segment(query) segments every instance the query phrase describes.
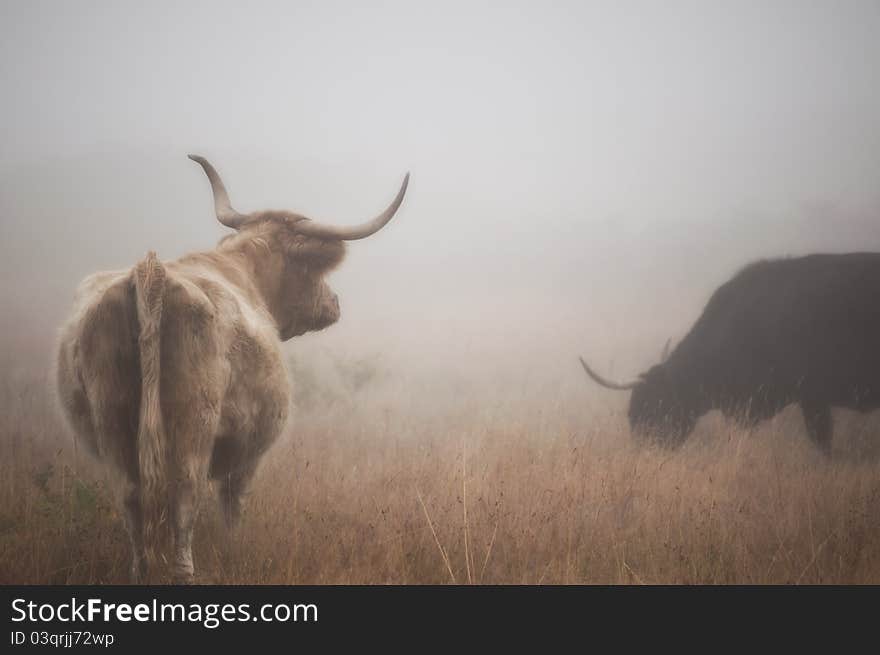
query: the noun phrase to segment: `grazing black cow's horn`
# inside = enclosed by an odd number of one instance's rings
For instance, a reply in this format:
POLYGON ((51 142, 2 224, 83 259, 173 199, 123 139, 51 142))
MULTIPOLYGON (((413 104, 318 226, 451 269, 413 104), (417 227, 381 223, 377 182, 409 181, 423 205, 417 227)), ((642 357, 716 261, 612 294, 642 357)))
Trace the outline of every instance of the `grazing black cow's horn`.
POLYGON ((212 189, 215 205, 215 212, 220 223, 228 227, 238 229, 246 222, 249 217, 238 212, 232 207, 225 187, 219 175, 215 169, 205 158, 198 155, 189 154, 188 157, 201 165, 209 179, 212 189))
POLYGON ((615 383, 604 378, 593 371, 586 363, 582 357, 579 357, 581 363, 588 376, 601 386, 611 389, 618 390, 629 390, 635 387, 638 383, 638 381, 634 381, 626 384, 615 383))

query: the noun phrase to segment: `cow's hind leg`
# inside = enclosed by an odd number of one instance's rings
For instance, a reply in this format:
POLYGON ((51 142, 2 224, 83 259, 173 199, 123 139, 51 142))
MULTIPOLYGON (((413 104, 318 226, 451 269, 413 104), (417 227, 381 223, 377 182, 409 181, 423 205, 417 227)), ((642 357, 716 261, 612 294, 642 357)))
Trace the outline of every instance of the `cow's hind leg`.
POLYGON ((180 584, 190 584, 194 582, 194 567, 192 551, 193 532, 205 473, 197 457, 190 457, 179 463, 172 479, 170 499, 170 511, 172 523, 174 552, 173 569, 174 582, 180 584))
POLYGON ((811 440, 826 457, 830 457, 831 453, 832 434, 833 430, 831 411, 829 405, 804 403, 802 401, 801 406, 807 432, 811 440))
POLYGON ((142 512, 139 487, 131 485, 126 494, 124 500, 125 517, 127 530, 130 538, 132 551, 131 573, 131 582, 136 584, 144 581, 147 573, 147 561, 144 542, 143 529, 143 516, 142 512))
POLYGON ((219 499, 226 523, 230 528, 234 528, 238 525, 241 515, 241 508, 244 495, 256 470, 257 462, 255 458, 241 463, 238 467, 229 472, 221 479, 219 487, 219 499))
POLYGON ((217 482, 218 498, 221 510, 227 526, 231 528, 236 527, 240 519, 243 497, 249 486, 257 467, 258 457, 248 451, 247 446, 234 437, 225 436, 217 439, 213 449, 209 471, 209 477, 217 482))

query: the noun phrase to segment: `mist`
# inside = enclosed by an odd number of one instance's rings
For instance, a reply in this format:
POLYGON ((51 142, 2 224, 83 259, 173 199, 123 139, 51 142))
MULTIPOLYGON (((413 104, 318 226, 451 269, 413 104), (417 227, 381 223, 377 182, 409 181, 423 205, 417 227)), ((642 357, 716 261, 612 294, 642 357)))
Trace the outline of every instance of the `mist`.
MULTIPOLYGON (((80 281, 94 271, 129 270, 151 250, 165 261, 212 248, 231 231, 216 220, 208 179, 187 154, 202 154, 219 170, 237 210, 288 209, 327 224, 359 224, 385 209, 409 171, 408 194, 393 220, 374 237, 349 243, 347 259, 326 280, 339 295, 341 318, 334 326, 284 343, 283 360, 291 381, 289 418, 256 470, 236 532, 224 520, 230 506, 219 479, 194 481, 203 497, 193 539, 194 581, 225 584, 876 583, 880 580, 878 417, 842 409, 834 417, 834 443, 820 454, 806 411, 794 406, 752 427, 710 411, 676 451, 632 439, 624 394, 601 388, 585 379, 578 354, 611 379, 629 380, 659 361, 665 342, 683 339, 716 288, 754 260, 821 252, 880 251, 880 2, 860 2, 256 2, 83 2, 0 2, 0 308, 0 583, 100 584, 129 582, 136 558, 124 526, 119 473, 107 458, 91 458, 64 422, 50 371, 57 335, 80 281)), ((145 438, 123 426, 116 445, 145 438)), ((170 581, 162 556, 152 580, 170 581)), ((157 497, 174 517, 174 497, 157 497)))
POLYGON ((653 363, 667 338, 682 338, 715 287, 754 259, 806 253, 880 249, 880 86, 876 85, 880 7, 876 2, 678 3, 506 3, 266 3, 82 3, 6 3, 3 8, 0 180, 2 328, 10 350, 47 348, 81 278, 93 271, 130 267, 150 249, 166 260, 211 247, 228 231, 215 221, 207 180, 185 154, 202 153, 217 166, 242 211, 281 206, 325 222, 344 224, 369 218, 387 205, 406 170, 413 178, 401 212, 381 234, 350 246, 346 262, 329 278, 343 304, 341 322, 292 346, 384 355, 425 372, 503 370, 524 375, 578 375, 574 357, 581 352, 627 377, 653 363))

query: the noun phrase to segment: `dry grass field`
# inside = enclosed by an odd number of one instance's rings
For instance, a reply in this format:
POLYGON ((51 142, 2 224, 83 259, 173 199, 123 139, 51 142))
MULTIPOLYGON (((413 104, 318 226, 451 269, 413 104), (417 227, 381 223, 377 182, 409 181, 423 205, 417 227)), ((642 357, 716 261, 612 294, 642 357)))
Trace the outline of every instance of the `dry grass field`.
MULTIPOLYGON (((338 363, 336 385, 330 390, 313 370, 291 359, 299 384, 293 417, 286 434, 265 459, 248 498, 239 531, 226 535, 212 495, 203 505, 195 541, 196 569, 201 582, 307 584, 360 583, 420 584, 645 583, 880 583, 880 441, 873 419, 839 413, 833 462, 824 461, 806 442, 798 413, 789 410, 749 434, 709 415, 681 451, 672 453, 634 446, 629 437, 622 405, 589 391, 573 366, 571 380, 542 385, 499 380, 491 394, 462 384, 404 382, 370 362, 338 363)), ((0 403, 0 583, 126 583, 129 545, 109 480, 102 469, 78 451, 54 409, 44 370, 4 366, 0 403)))

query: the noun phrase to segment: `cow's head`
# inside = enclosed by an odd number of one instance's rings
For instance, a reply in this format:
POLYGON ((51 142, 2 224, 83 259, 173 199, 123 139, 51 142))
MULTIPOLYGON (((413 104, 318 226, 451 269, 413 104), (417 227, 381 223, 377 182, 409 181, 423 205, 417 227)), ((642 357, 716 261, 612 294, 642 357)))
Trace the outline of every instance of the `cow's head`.
POLYGON ((696 422, 696 415, 686 398, 682 395, 680 387, 666 367, 661 364, 653 367, 640 376, 639 380, 632 388, 628 417, 633 434, 656 441, 661 445, 673 447, 680 445, 692 430, 696 422))
POLYGON ((223 239, 218 249, 241 260, 242 264, 250 268, 249 273, 277 324, 280 338, 286 340, 309 331, 320 330, 336 322, 340 314, 338 298, 323 277, 341 262, 345 254, 345 242, 365 238, 380 230, 394 215, 402 202, 408 183, 409 173, 405 177, 397 196, 384 212, 368 222, 356 226, 343 228, 319 224, 293 212, 273 210, 241 214, 232 208, 225 186, 214 167, 202 156, 189 156, 202 166, 211 184, 217 217, 222 224, 236 230, 236 234, 223 239))
MULTIPOLYGON (((688 396, 665 361, 653 367, 634 381, 626 383, 619 383, 608 380, 591 369, 581 357, 581 363, 588 376, 603 387, 616 390, 631 390, 630 402, 628 416, 633 435, 640 440, 656 442, 660 445, 673 448, 679 446, 693 429, 700 412, 688 396)), ((666 353, 664 349, 664 361, 666 353)))

